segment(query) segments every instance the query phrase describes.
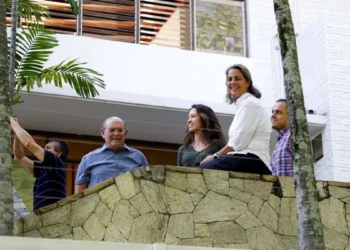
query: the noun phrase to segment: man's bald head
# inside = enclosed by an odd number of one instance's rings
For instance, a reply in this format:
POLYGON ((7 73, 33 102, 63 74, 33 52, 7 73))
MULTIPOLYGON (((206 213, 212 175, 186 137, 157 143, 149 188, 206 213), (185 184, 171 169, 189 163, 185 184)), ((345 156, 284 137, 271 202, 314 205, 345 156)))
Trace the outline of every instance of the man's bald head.
POLYGON ((105 120, 102 125, 101 134, 101 135, 105 141, 105 145, 109 148, 116 151, 117 150, 124 146, 126 137, 128 133, 125 122, 121 119, 121 118, 113 116, 115 117, 110 117, 105 120))
POLYGON ((112 116, 114 117, 110 117, 104 120, 102 124, 102 129, 106 129, 107 128, 109 123, 114 122, 114 121, 119 122, 123 124, 124 129, 126 129, 126 123, 120 118, 116 116, 112 116))

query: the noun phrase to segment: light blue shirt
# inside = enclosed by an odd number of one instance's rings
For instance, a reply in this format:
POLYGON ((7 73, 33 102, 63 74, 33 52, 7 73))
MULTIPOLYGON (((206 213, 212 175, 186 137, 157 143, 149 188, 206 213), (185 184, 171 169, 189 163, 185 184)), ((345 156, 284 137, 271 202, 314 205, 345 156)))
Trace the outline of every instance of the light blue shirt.
POLYGON ((147 166, 148 164, 146 157, 137 149, 131 148, 126 145, 122 148, 117 151, 110 150, 105 144, 104 146, 89 153, 85 155, 82 159, 77 171, 76 180, 76 184, 78 185, 87 183, 89 187, 93 186, 110 178, 112 178, 136 168, 142 166, 147 166))

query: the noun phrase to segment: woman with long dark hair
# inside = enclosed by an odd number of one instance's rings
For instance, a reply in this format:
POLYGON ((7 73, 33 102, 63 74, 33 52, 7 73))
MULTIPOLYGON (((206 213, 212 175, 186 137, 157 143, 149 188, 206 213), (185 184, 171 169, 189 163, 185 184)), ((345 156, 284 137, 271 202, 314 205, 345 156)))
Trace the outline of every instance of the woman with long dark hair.
POLYGON ((226 146, 212 155, 206 157, 201 164, 201 168, 206 169, 212 169, 251 173, 264 174, 271 174, 269 160, 269 143, 271 131, 271 123, 269 115, 260 102, 261 94, 259 90, 254 87, 251 75, 248 69, 244 65, 237 64, 230 67, 226 70, 226 84, 227 90, 226 95, 226 99, 229 104, 234 103, 238 108, 233 121, 229 130, 229 139, 226 146))
POLYGON ((189 113, 187 123, 187 127, 186 134, 184 140, 184 144, 179 148, 177 162, 178 166, 194 167, 198 167, 205 157, 214 153, 218 151, 226 145, 225 139, 221 129, 221 126, 214 112, 210 107, 200 104, 196 104, 191 107, 189 113))

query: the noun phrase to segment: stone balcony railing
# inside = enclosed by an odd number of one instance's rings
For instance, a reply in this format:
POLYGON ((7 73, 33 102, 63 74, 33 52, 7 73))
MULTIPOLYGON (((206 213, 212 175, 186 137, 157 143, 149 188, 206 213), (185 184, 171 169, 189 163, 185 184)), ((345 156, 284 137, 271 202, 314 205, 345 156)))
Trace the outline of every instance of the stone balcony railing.
MULTIPOLYGON (((15 222, 15 236, 58 238, 81 240, 108 241, 152 244, 164 242, 171 245, 204 246, 213 247, 268 250, 279 249, 291 250, 298 249, 297 240, 295 189, 292 178, 254 175, 230 172, 168 166, 153 166, 141 168, 109 180, 39 210, 37 215, 33 214, 15 222)), ((331 182, 317 182, 321 217, 324 228, 324 236, 327 249, 338 250, 350 249, 349 238, 350 216, 350 184, 331 182)))

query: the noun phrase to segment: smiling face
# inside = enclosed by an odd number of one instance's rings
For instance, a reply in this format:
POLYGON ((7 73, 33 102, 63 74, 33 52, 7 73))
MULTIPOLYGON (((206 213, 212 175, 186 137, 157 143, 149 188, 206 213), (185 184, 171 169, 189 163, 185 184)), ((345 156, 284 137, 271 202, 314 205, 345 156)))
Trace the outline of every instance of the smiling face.
POLYGON ((126 137, 128 132, 125 128, 124 122, 122 120, 118 119, 110 119, 106 121, 105 126, 105 127, 101 129, 101 135, 104 139, 107 146, 109 148, 113 150, 116 150, 120 148, 124 145, 126 137))
POLYGON ((244 76, 240 70, 236 69, 231 69, 228 71, 227 78, 227 88, 228 92, 233 99, 236 100, 241 96, 244 94, 248 92, 248 88, 250 84, 244 77, 244 76))
POLYGON ((271 120, 272 126, 272 128, 278 131, 279 131, 287 127, 289 122, 288 115, 287 104, 284 102, 277 102, 274 106, 272 110, 271 120))
POLYGON ((202 129, 202 126, 201 119, 195 108, 192 108, 189 113, 187 123, 189 133, 190 132, 196 133, 202 129))

